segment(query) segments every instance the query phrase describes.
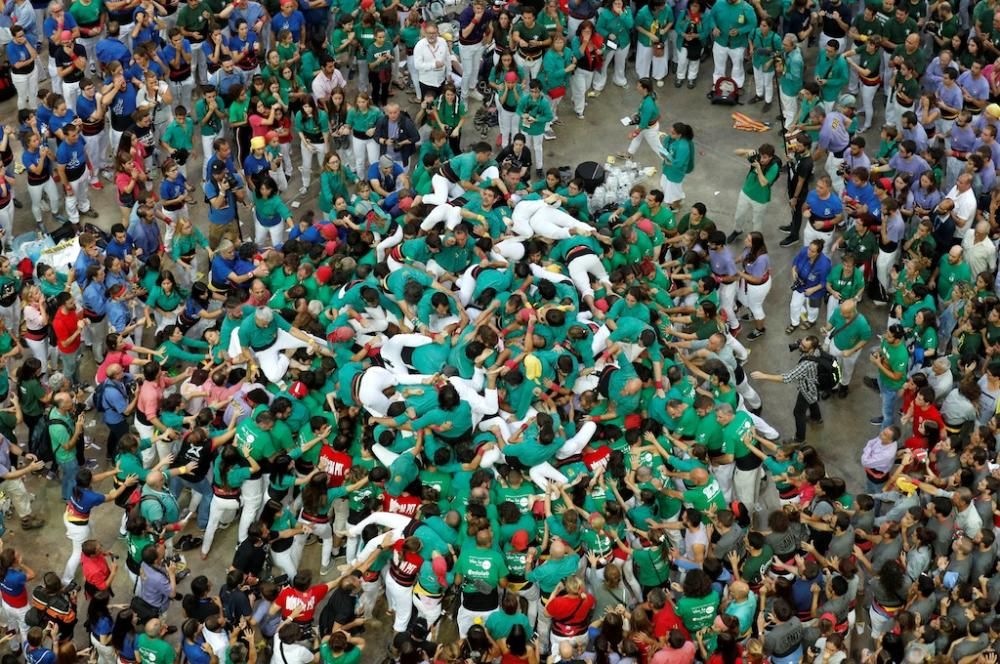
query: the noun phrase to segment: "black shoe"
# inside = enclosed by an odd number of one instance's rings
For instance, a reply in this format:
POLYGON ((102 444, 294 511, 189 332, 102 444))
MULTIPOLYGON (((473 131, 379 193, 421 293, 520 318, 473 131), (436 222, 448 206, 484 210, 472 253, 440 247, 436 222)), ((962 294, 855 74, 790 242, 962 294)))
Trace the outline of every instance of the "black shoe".
POLYGON ((676 88, 681 88, 683 84, 684 81, 680 79, 675 79, 674 86, 676 88))
POLYGON ((770 111, 772 107, 772 102, 765 102, 765 103, 762 108, 762 113, 766 113, 770 111))
POLYGON ((839 398, 847 398, 849 390, 848 386, 840 385, 837 391, 839 398))
POLYGON ((741 236, 742 232, 735 230, 728 235, 726 239, 726 243, 729 244, 733 242, 741 236))
POLYGON ((542 169, 536 167, 535 172, 535 178, 539 178, 543 177, 543 173, 542 169))
POLYGON ((789 236, 779 242, 779 247, 789 247, 799 243, 800 239, 796 236, 789 236))
POLYGON ((748 334, 748 340, 754 340, 759 338, 765 334, 767 328, 756 328, 748 334))
POLYGON ((821 424, 823 423, 823 419, 822 417, 816 418, 809 417, 809 421, 814 424, 821 424))
POLYGON ((880 390, 879 385, 877 379, 870 377, 863 377, 863 384, 867 387, 877 392, 881 391, 880 390))
POLYGON ((742 321, 748 322, 753 320, 752 314, 748 312, 739 316, 739 319, 742 321))
POLYGON ((786 225, 779 226, 779 230, 786 233, 791 233, 792 229, 792 225, 788 224, 786 225))
POLYGON ((694 89, 696 86, 696 81, 694 80, 690 80, 687 85, 688 89, 694 89))
POLYGON ((750 98, 747 102, 747 104, 753 105, 761 101, 763 99, 759 96, 755 95, 754 96, 750 98))
POLYGON ((13 201, 15 208, 19 209, 23 208, 23 203, 19 200, 15 198, 13 201))

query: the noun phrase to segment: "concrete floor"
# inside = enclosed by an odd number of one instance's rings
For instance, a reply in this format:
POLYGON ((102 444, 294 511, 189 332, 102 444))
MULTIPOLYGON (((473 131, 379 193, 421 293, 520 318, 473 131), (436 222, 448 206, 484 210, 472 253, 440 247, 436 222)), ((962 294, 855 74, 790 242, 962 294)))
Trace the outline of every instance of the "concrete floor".
MULTIPOLYGON (((712 63, 704 63, 699 87, 693 90, 673 88, 671 80, 658 91, 662 128, 681 120, 693 126, 697 151, 695 171, 686 179, 687 205, 702 200, 721 229, 729 232, 737 196, 747 169, 746 160, 733 154, 733 150, 770 142, 781 148, 777 128, 762 134, 750 134, 731 129, 730 107, 710 105, 705 99, 712 63)), ((624 89, 610 85, 598 98, 590 100, 585 120, 577 119, 566 101, 562 107, 563 124, 557 128, 558 140, 545 142, 545 166, 573 165, 588 160, 603 162, 608 156, 623 151, 629 140, 618 118, 636 111, 641 97, 632 85, 624 89)), ((858 457, 863 444, 878 431, 867 420, 878 413, 878 398, 860 384, 867 367, 862 363, 858 368, 855 385, 847 399, 823 402, 825 425, 810 425, 808 442, 821 449, 830 474, 843 476, 852 487, 861 487, 858 457)), ((747 369, 779 372, 793 365, 796 358, 786 350, 790 340, 782 333, 787 324, 790 263, 798 246, 786 250, 777 246, 783 234, 776 228, 789 220, 784 178, 778 180, 765 229, 775 282, 766 307, 770 323, 765 337, 745 344, 753 350, 747 369)), ((62 524, 63 503, 59 499, 59 485, 34 476, 27 481, 35 496, 34 512, 48 521, 43 530, 24 533, 14 519, 9 520, 4 545, 16 547, 39 576, 49 570, 60 573, 71 549, 62 524)), ((794 432, 790 406, 794 399, 794 387, 765 382, 756 386, 764 400, 763 416, 787 438, 794 432)), ((234 549, 236 527, 218 535, 209 561, 202 562, 197 550, 187 557, 195 575, 206 573, 217 589, 234 549)), ((95 537, 121 554, 125 548, 116 538, 121 511, 113 506, 99 508, 92 523, 95 537)), ((100 218, 93 220, 105 230, 120 219, 111 184, 107 182, 103 191, 90 191, 100 218)), ((17 234, 33 229, 24 176, 20 176, 16 193, 26 208, 17 211, 15 221, 17 234)), ((302 566, 318 570, 319 546, 308 546, 302 566)), ((861 308, 878 331, 884 324, 884 315, 865 304, 861 308)), ((645 166, 658 166, 658 159, 643 145, 636 158, 645 166)), ((12 124, 16 115, 12 101, 0 105, 0 114, 5 124, 12 124)), ((121 602, 130 596, 124 568, 115 584, 121 602)), ((294 213, 303 213, 316 198, 318 185, 314 184, 308 195, 298 198, 303 205, 294 213)), ((196 223, 204 230, 206 223, 204 202, 192 208, 196 223)), ((366 662, 383 656, 377 638, 366 654, 366 662)), ((740 106, 739 111, 762 120, 758 106, 740 106)), ((171 624, 180 624, 179 601, 169 615, 171 624)), ((297 174, 287 191, 294 195, 299 186, 297 174)), ((465 135, 466 145, 479 138, 470 130, 465 135)), ((87 642, 82 627, 77 632, 80 646, 87 642)), ((92 376, 93 365, 87 361, 83 374, 92 376)), ((101 459, 102 451, 90 450, 89 455, 101 459)), ((402 103, 404 95, 396 90, 394 98, 402 103)), ((185 593, 189 587, 185 580, 180 589, 185 593)), ((81 600, 81 624, 85 609, 81 600)), ((55 225, 46 214, 50 229, 55 225)), ((630 66, 630 82, 635 78, 630 66)))

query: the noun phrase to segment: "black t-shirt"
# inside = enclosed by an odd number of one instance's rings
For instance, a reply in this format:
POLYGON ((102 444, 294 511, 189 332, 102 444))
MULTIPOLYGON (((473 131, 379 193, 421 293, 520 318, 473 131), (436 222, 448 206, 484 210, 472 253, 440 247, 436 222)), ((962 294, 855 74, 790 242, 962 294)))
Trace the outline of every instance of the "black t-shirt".
POLYGON ((501 151, 496 160, 498 163, 502 164, 506 161, 509 160, 512 167, 516 169, 526 168, 529 172, 533 164, 531 150, 526 146, 522 148, 519 154, 515 154, 512 145, 509 145, 501 151))
POLYGON ((200 623, 204 623, 209 617, 215 616, 220 614, 220 610, 217 604, 209 597, 199 598, 192 594, 186 594, 182 601, 182 606, 187 616, 196 620, 200 623))
POLYGON ((266 560, 268 551, 267 547, 259 538, 251 536, 246 538, 239 546, 234 555, 232 566, 246 574, 259 578, 266 560))
MULTIPOLYGON (((84 47, 79 44, 73 44, 73 55, 66 53, 65 49, 60 47, 54 54, 54 59, 57 67, 61 69, 69 66, 73 61, 73 57, 82 58, 86 60, 86 52, 84 47)), ((83 77, 83 71, 75 67, 69 74, 61 79, 66 83, 77 83, 81 81, 83 77)))
POLYGON ((215 456, 211 446, 211 440, 199 445, 194 445, 185 440, 182 444, 172 463, 170 468, 181 468, 195 461, 198 465, 194 472, 179 475, 180 478, 193 483, 199 482, 207 476, 215 456))
POLYGON ((319 624, 321 632, 325 634, 332 631, 334 624, 345 625, 353 621, 356 617, 356 608, 357 598, 343 588, 338 588, 330 594, 328 600, 319 617, 319 624))
POLYGON ((806 154, 800 158, 796 157, 790 158, 788 164, 789 171, 787 180, 789 198, 794 194, 800 180, 804 183, 799 198, 798 203, 804 203, 814 171, 814 163, 811 155, 806 154))

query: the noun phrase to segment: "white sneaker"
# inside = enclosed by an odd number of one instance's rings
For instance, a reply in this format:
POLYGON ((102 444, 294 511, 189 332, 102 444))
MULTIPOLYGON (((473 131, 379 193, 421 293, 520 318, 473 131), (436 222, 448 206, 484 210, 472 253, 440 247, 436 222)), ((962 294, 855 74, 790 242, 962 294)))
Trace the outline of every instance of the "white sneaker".
POLYGON ((664 82, 661 78, 661 80, 657 80, 656 83, 657 87, 662 87, 664 86, 664 82))
POLYGON ((557 137, 553 131, 549 130, 544 133, 543 138, 544 140, 548 141, 552 140, 556 140, 557 137))
POLYGON ((477 90, 471 90, 468 95, 468 97, 477 101, 483 101, 484 99, 483 95, 477 90))
POLYGON ((302 186, 304 187, 300 187, 299 191, 299 195, 302 196, 306 195, 308 191, 308 187, 302 186))

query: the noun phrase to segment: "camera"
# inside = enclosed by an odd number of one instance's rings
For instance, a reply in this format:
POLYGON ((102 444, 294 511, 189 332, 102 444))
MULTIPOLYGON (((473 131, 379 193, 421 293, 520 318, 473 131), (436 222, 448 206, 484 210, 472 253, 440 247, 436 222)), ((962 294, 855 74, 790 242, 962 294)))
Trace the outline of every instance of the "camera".
POLYGON ((71 594, 78 591, 80 587, 75 581, 71 581, 63 587, 63 592, 68 593, 66 594, 71 594))
POLYGON ((747 161, 751 164, 758 162, 760 157, 759 152, 755 150, 751 152, 751 153, 747 155, 747 161))
POLYGON ((796 352, 800 350, 800 347, 798 342, 794 342, 796 343, 791 343, 787 345, 789 353, 790 352, 796 352))
POLYGON ((239 182, 235 175, 229 172, 227 172, 224 179, 230 189, 234 189, 239 186, 239 182))
POLYGON ((179 165, 185 165, 190 155, 190 153, 187 149, 183 148, 179 148, 173 152, 173 157, 174 161, 179 165))
POLYGON ((78 417, 86 412, 88 409, 85 403, 74 403, 74 417, 78 417))

